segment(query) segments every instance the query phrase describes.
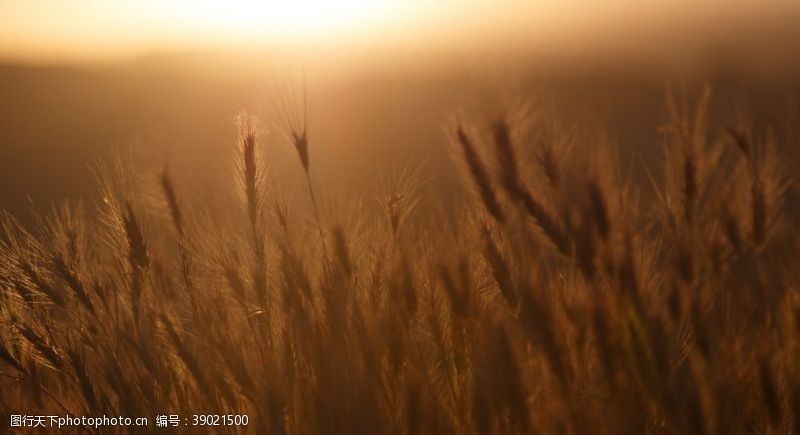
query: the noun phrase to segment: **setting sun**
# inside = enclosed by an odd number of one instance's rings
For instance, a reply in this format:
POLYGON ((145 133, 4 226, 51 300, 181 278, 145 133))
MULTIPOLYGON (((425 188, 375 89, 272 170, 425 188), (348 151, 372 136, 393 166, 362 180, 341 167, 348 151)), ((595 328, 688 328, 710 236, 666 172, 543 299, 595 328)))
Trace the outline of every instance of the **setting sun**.
POLYGON ((156 50, 212 47, 239 48, 261 44, 349 44, 354 41, 372 40, 400 27, 410 15, 428 16, 432 7, 417 1, 385 0, 381 1, 355 0, 328 1, 320 0, 238 0, 166 1, 146 0, 131 2, 122 0, 88 1, 78 4, 56 0, 35 2, 13 1, 0 3, 0 54, 16 58, 112 58, 156 50))
MULTIPOLYGON (((390 0, 381 2, 358 0, 346 0, 334 2, 322 0, 300 0, 296 1, 270 0, 265 1, 245 0, 226 1, 218 0, 205 0, 203 1, 181 1, 168 3, 166 13, 195 30, 210 31, 236 37, 271 36, 298 38, 318 37, 324 34, 328 37, 341 33, 351 33, 355 31, 362 31, 385 20, 393 4, 390 0)), ((156 9, 161 3, 153 4, 156 9)))

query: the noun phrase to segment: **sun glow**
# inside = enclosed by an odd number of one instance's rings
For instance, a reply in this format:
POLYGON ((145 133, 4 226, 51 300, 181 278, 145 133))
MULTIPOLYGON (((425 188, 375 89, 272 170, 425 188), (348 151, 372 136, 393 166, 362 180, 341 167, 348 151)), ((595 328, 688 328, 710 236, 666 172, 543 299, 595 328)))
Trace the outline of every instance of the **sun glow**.
POLYGON ((169 14, 190 30, 205 33, 211 32, 230 37, 277 37, 293 39, 322 38, 333 38, 367 32, 386 24, 396 5, 393 1, 341 0, 186 0, 161 3, 170 6, 169 14))

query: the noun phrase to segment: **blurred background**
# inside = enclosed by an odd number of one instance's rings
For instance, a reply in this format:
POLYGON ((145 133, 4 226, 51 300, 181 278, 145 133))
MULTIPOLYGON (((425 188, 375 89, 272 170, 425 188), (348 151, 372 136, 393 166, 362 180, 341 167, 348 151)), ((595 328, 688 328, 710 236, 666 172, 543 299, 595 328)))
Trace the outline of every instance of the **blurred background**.
POLYGON ((346 174, 351 185, 370 179, 379 168, 409 160, 422 160, 447 189, 445 133, 442 126, 448 114, 481 100, 487 89, 523 95, 540 95, 545 88, 560 112, 575 122, 600 123, 619 147, 645 155, 658 146, 657 126, 663 119, 664 88, 668 84, 692 86, 708 82, 715 88, 715 106, 721 117, 742 96, 766 118, 800 88, 800 2, 788 0, 671 1, 577 0, 500 1, 346 0, 246 1, 0 0, 0 207, 17 214, 26 214, 31 202, 39 209, 62 197, 93 197, 95 190, 90 164, 117 149, 138 148, 160 165, 166 162, 179 173, 184 186, 197 186, 210 179, 235 142, 234 114, 244 107, 261 117, 270 165, 292 173, 301 171, 281 134, 282 120, 276 113, 277 101, 306 90, 310 104, 311 156, 314 171, 346 174))

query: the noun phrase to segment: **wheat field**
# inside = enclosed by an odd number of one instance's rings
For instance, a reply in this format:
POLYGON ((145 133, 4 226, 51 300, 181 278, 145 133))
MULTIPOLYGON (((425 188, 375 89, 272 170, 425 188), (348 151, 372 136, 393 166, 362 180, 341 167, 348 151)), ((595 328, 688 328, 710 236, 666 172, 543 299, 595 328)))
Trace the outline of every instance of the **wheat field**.
MULTIPOLYGON (((241 113, 231 140, 230 176, 200 198, 189 197, 168 164, 141 168, 122 154, 95 165, 100 201, 64 201, 29 225, 3 213, 0 224, 0 414, 149 416, 192 413, 248 415, 248 426, 179 428, 187 432, 298 434, 699 433, 800 433, 800 238, 794 233, 800 218, 795 180, 800 156, 800 118, 791 104, 766 127, 747 119, 712 120, 708 112, 712 91, 704 89, 690 93, 667 93, 662 129, 651 133, 661 155, 638 176, 630 176, 610 140, 578 153, 566 119, 554 121, 538 103, 488 114, 452 116, 445 126, 449 149, 463 185, 450 212, 421 199, 430 184, 415 163, 384 169, 376 194, 363 199, 333 196, 335 182, 315 174, 315 139, 302 116, 285 123, 285 134, 304 177, 297 196, 281 195, 255 117, 241 113)), ((77 430, 142 433, 141 427, 77 430)))

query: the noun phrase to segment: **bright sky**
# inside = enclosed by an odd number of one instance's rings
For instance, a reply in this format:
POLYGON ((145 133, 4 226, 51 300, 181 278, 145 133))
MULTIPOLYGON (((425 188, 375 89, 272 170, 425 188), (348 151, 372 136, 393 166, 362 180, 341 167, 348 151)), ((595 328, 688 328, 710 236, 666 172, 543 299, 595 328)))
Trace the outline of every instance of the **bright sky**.
POLYGON ((693 15, 704 16, 713 21, 732 15, 777 10, 800 4, 795 0, 709 0, 702 2, 687 0, 658 1, 612 0, 0 0, 0 58, 43 59, 67 59, 118 58, 163 49, 210 47, 238 47, 261 44, 305 44, 318 45, 368 43, 436 44, 440 41, 485 41, 503 37, 542 35, 560 35, 603 22, 621 23, 656 17, 664 19, 693 15))

